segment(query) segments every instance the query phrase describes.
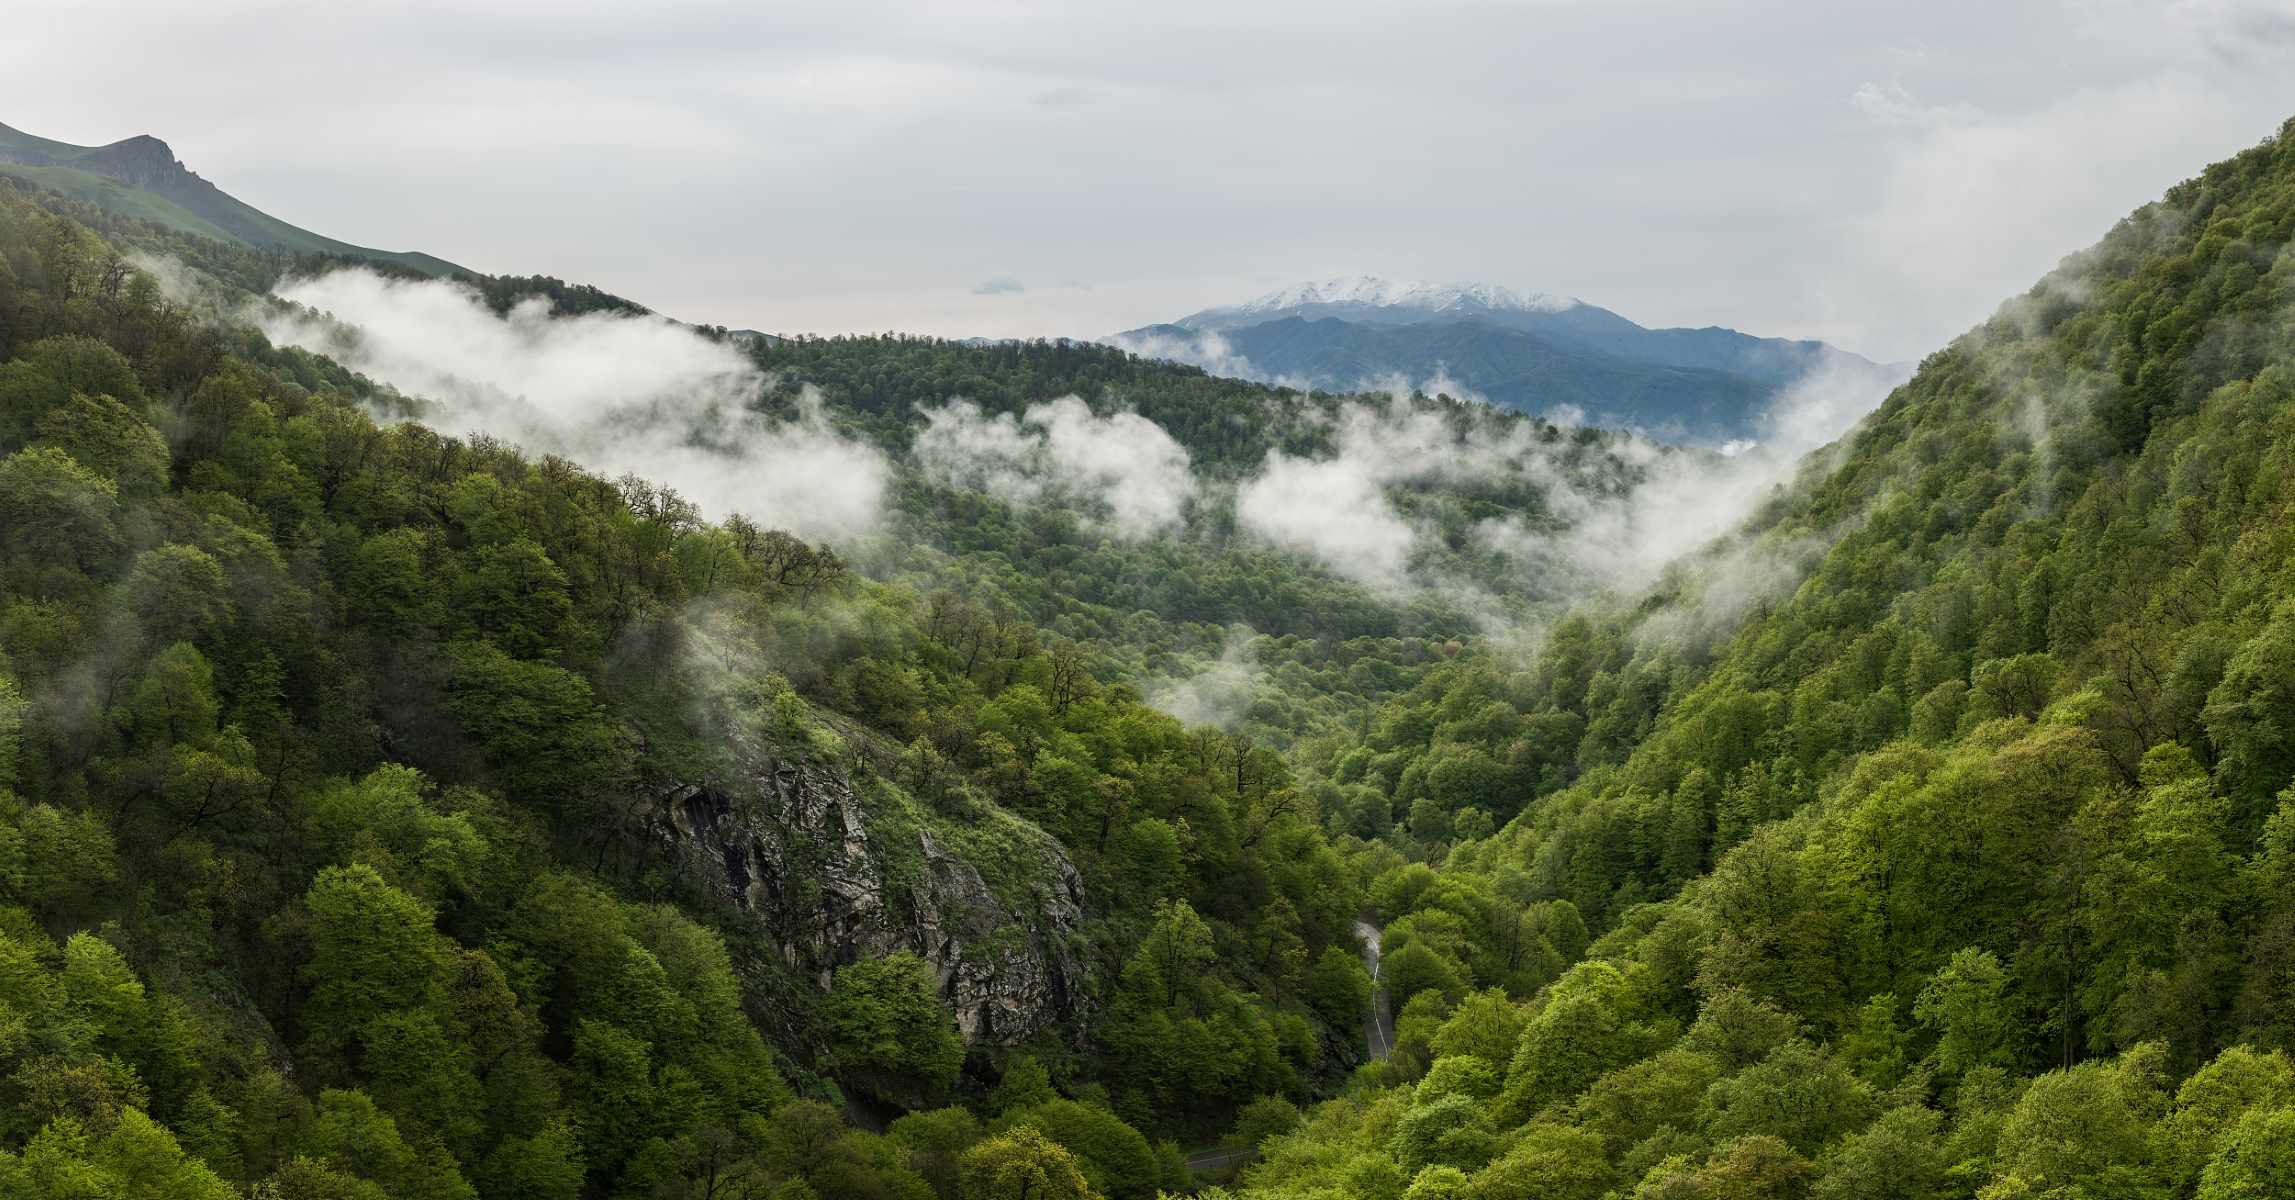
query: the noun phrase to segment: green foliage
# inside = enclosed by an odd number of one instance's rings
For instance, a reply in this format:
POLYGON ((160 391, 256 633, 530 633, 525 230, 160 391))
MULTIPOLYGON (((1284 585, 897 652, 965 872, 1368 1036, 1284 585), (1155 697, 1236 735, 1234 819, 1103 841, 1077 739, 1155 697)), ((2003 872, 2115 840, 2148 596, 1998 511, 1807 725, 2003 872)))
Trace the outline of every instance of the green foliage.
POLYGON ((2295 465, 2295 341, 2279 319, 2295 302, 2295 141, 2284 135, 2179 187, 1924 367, 1828 457, 1813 461, 1733 538, 1676 566, 1649 595, 1564 616, 1528 655, 1467 647, 1300 757, 1297 784, 1326 804, 1328 828, 1379 841, 1359 853, 1388 931, 1389 983, 1412 992, 1397 1055, 1271 1150, 1247 1195, 1310 1195, 1352 1170, 1398 1182, 1436 1157, 1444 1130, 1480 1130, 1503 1150, 1474 1172, 1436 1162, 1417 1177, 1427 1195, 1499 1194, 1502 1166, 1535 1147, 1560 1147, 1519 1195, 2011 1197, 2265 1195, 2279 1192, 2295 1014, 2281 999, 2295 972, 2295 770, 2286 727, 2295 465), (1503 828, 1478 828, 1493 771, 1510 771, 1503 828), (1504 1067, 1496 1097, 1477 1104, 1481 1061, 1504 1067), (1750 603, 1741 595, 1748 568, 1779 585, 1750 603))
POLYGON ((911 952, 901 951, 881 958, 866 959, 838 969, 826 1006, 827 1024, 839 1065, 895 1097, 911 1089, 934 1095, 952 1083, 964 1062, 964 1049, 950 1014, 939 999, 939 985, 929 964, 911 952))
MULTIPOLYGON (((2295 258, 2295 137, 2282 137, 2186 183, 1949 349, 1724 541, 1676 564, 1649 593, 1551 614, 1535 589, 1506 602, 1545 621, 1533 645, 1487 643, 1447 600, 1378 597, 1242 537, 1213 489, 1188 537, 1115 540, 1069 515, 963 490, 901 462, 887 547, 863 564, 740 519, 708 524, 675 491, 369 417, 399 401, 325 360, 191 320, 118 257, 155 246, 258 290, 290 265, 0 182, 0 1191, 13 1195, 1142 1197, 1181 1186, 1172 1142, 1256 1145, 1239 1194, 1274 1197, 2271 1196, 2287 1191, 2295 1037, 2295 616, 2295 258), (1189 675, 1234 645, 1251 651, 1264 679, 1231 730, 1189 729, 1139 701, 1148 681, 1189 675), (1006 953, 1059 964, 1055 1028, 1009 1029, 994 1002, 949 1010, 1006 953), (1382 921, 1395 1052, 1358 1068, 1369 985, 1352 929, 1366 909, 1382 921), (831 1083, 911 1108, 882 1136, 846 1126, 831 1083), (849 961, 851 946, 910 929, 921 953, 849 961), (791 813, 785 779, 835 812, 791 813)), ((779 379, 756 403, 786 416, 800 380, 823 389, 834 421, 900 457, 930 410, 959 392, 999 415, 1065 395, 1158 420, 1213 480, 1241 480, 1270 454, 1326 450, 1341 397, 1287 395, 1085 346, 862 338, 753 346, 779 379)), ((1488 582, 1470 536, 1484 519, 1556 520, 1537 487, 1478 494, 1427 483, 1389 497, 1445 540, 1429 565, 1488 582)), ((1633 486, 1614 443, 1435 401, 1411 402, 1458 433, 1522 431, 1589 488, 1633 486)), ((498 310, 537 294, 566 311, 626 310, 615 298, 541 279, 479 281, 498 310)))
POLYGON ((1007 1115, 1002 1119, 1009 1129, 1029 1128, 1070 1153, 1093 1190, 1113 1200, 1151 1200, 1165 1181, 1162 1165, 1152 1147, 1140 1133, 1109 1112, 1070 1100, 1054 1099, 1007 1115))
POLYGON ((1020 1125, 1003 1134, 984 1140, 964 1153, 961 1163, 959 1195, 965 1200, 1090 1200, 1099 1195, 1089 1184, 1071 1154, 1030 1125, 1020 1125))

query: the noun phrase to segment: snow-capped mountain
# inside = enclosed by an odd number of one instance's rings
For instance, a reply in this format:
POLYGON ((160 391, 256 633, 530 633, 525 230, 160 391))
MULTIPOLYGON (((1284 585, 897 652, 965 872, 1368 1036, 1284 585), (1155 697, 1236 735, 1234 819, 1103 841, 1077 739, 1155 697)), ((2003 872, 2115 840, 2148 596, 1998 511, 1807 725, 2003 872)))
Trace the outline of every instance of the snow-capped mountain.
POLYGON ((1763 338, 1720 327, 1651 329, 1581 300, 1481 283, 1431 284, 1357 275, 1296 284, 1238 304, 1208 308, 1172 322, 1131 330, 1107 340, 1141 354, 1190 362, 1220 374, 1333 390, 1353 390, 1428 383, 1541 415, 1575 417, 1687 442, 1717 444, 1762 436, 1765 416, 1778 394, 1821 369, 1880 394, 1908 373, 1814 341, 1763 338))
POLYGON ((1525 293, 1497 285, 1478 283, 1435 283, 1391 280, 1371 275, 1355 275, 1300 283, 1274 291, 1241 304, 1207 309, 1175 323, 1196 328, 1212 328, 1253 323, 1285 316, 1364 316, 1367 310, 1387 310, 1430 317, 1504 313, 1557 313, 1584 306, 1578 300, 1535 292, 1525 293))

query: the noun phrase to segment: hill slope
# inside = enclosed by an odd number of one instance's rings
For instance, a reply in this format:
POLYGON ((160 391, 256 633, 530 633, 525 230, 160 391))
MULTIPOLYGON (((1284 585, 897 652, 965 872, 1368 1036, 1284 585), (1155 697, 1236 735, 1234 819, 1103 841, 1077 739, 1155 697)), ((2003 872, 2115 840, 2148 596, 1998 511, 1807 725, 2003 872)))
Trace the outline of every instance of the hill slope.
POLYGON ((184 166, 165 142, 144 134, 95 148, 53 141, 0 125, 0 173, 15 175, 121 215, 157 223, 179 231, 283 253, 338 256, 390 264, 430 275, 467 274, 463 268, 424 253, 373 250, 319 235, 277 219, 234 198, 184 166))
MULTIPOLYGON (((73 203, 0 184, 0 1119, 0 1193, 237 1196, 977 1196, 995 1178, 1123 1200, 1186 1186, 1178 1145, 1228 1124, 1261 1155, 1240 1191, 1275 1198, 2233 1197, 2286 1195, 2295 1107, 2295 123, 2284 136, 2185 183, 1946 350, 1742 528, 1638 596, 1556 620, 1533 646, 1449 638, 1393 701, 1302 740, 1291 754, 1155 712, 1086 645, 996 602, 996 586, 1090 561, 1063 514, 947 485, 916 511, 975 525, 976 555, 922 586, 858 578, 837 555, 744 522, 707 523, 670 489, 372 418, 356 401, 390 399, 338 364, 165 304, 73 203), (1358 912, 1383 921, 1382 981, 1398 1006, 1389 1058, 1361 1064, 1358 912)), ((752 350, 846 395, 841 417, 890 448, 917 440, 954 390, 1024 415, 1046 388, 1147 381, 1207 463, 1240 476, 1336 435, 1327 421, 1252 425, 1274 395, 1090 348, 850 339, 752 350)), ((1389 662, 1315 638, 1309 680, 1377 691, 1389 662)), ((1079 618, 1129 625, 1120 597, 1193 561, 1126 559, 1079 618)), ((1184 600, 1300 607, 1260 577, 1184 600)), ((1510 448, 1580 437, 1521 422, 1510 448)), ((498 280, 479 307, 532 292, 498 280)))
POLYGON ((1462 1196, 2227 1196, 2284 1194, 2295 1108, 2295 993, 2288 990, 2295 906, 2295 254, 2295 122, 2278 138, 2183 183, 1943 351, 1731 542, 1683 566, 1660 594, 1629 610, 1589 611, 1556 626, 1530 670, 1497 654, 1439 671, 1332 752, 1309 789, 1369 828, 1403 813, 1415 845, 1370 885, 1385 928, 1386 981, 1401 1009, 1394 1058, 1265 1154, 1243 1194, 1276 1197, 1407 1183, 1462 1196), (1592 938, 1574 966, 1521 954, 1525 927, 1592 938))

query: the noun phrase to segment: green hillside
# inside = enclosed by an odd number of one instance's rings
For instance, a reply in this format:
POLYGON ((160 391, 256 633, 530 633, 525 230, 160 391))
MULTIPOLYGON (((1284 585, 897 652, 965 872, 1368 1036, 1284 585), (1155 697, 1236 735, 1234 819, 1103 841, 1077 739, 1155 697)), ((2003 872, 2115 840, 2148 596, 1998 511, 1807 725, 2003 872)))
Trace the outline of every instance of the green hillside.
POLYGON ((0 161, 0 173, 17 177, 130 219, 154 223, 179 232, 225 241, 239 240, 217 226, 157 194, 129 186, 107 176, 63 165, 31 166, 0 161))
POLYGON ((2287 947, 2295 922, 2295 544, 2295 138, 2281 137, 2182 184, 1942 352, 1753 524, 1647 604, 1563 621, 1529 668, 1484 654, 1441 668, 1304 771, 1326 810, 1406 813, 1413 840, 1368 887, 1386 927, 1386 978, 1400 1011, 1396 1053, 1247 1170, 1239 1195, 2013 1197, 2295 1195, 2295 1001, 2287 947), (1684 642, 1677 617, 1743 587, 1742 563, 1784 564, 1814 545, 1813 567, 1749 598, 1751 619, 1684 642), (1522 955, 1524 929, 1560 926, 1592 939, 1574 965, 1522 955), (1489 838, 1459 837, 1465 818, 1491 812, 1510 823, 1489 838))
MULTIPOLYGON (((1238 532, 1233 492, 1208 491, 1174 533, 1116 540, 1065 509, 926 472, 914 447, 952 395, 1006 418, 1065 394, 1154 422, 1213 484, 1239 485, 1280 454, 1327 455, 1346 398, 1275 391, 1087 346, 864 338, 739 343, 765 375, 753 404, 783 416, 817 388, 825 422, 893 463, 887 543, 863 561, 744 520, 706 521, 674 488, 374 417, 407 401, 340 364, 164 300, 120 255, 165 253, 254 300, 293 260, 9 178, 0 199, 0 1194, 31 1197, 1144 1199, 1175 1192, 1274 1198, 2204 1200, 2295 1195, 2295 254, 2295 122, 2282 136, 2183 183, 1946 349, 1724 540, 1675 565, 1648 594, 1587 598, 1476 552, 1483 517, 1566 530, 1546 482, 1389 481, 1385 498, 1430 531, 1419 566, 1502 607, 1368 588, 1238 532), (1256 626, 1264 690, 1224 728, 1190 727, 1142 701, 1149 682, 1218 654, 1244 619, 1256 626), (1383 943, 1377 987, 1364 966, 1364 919, 1383 943), (1496 617, 1535 624, 1538 637, 1490 636, 1496 617)), ((1404 402, 1469 447, 1493 438, 1605 495, 1639 487, 1649 452, 1618 439, 1421 397, 1404 402)), ((561 316, 633 313, 630 302, 544 278, 475 280, 481 314, 540 296, 561 316)))
POLYGON ((319 235, 280 220, 237 200, 181 166, 165 143, 146 136, 98 147, 82 147, 40 138, 0 124, 0 173, 26 179, 122 216, 163 225, 171 229, 280 253, 334 256, 385 263, 435 276, 469 274, 464 268, 420 252, 373 250, 319 235))

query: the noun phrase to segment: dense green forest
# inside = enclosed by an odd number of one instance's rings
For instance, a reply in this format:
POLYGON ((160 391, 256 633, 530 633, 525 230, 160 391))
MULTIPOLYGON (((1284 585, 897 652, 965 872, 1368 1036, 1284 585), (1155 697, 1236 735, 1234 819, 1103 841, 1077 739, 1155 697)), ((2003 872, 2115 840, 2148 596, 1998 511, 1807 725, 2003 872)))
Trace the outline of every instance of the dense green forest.
POLYGON ((1533 661, 1463 653, 1381 708, 1360 737, 1326 739, 1298 756, 1301 786, 1369 837, 1385 813, 1408 813, 1368 891, 1387 924, 1385 980, 1400 1008, 1396 1054, 1266 1148, 1237 1194, 1270 1197, 2264 1197, 2295 1193, 2295 986, 2288 941, 2295 924, 2295 545, 2295 136, 2283 136, 2181 185, 1942 352, 1734 539, 1681 566, 1651 598, 1584 609, 1555 625, 1533 661), (1742 563, 1809 555, 1813 569, 1767 594, 1733 597, 1742 563), (1683 630, 1719 599, 1752 612, 1716 636, 1683 630))
MULTIPOLYGON (((1590 596, 1477 557, 1467 531, 1486 515, 1563 528, 1544 487, 1397 483, 1393 503, 1434 527, 1433 568, 1509 595, 1536 638, 1500 637, 1443 591, 1379 592, 1243 537, 1216 490, 1165 537, 1101 537, 1066 513, 962 488, 901 460, 890 543, 860 558, 734 517, 706 522, 669 480, 602 479, 569 462, 379 419, 414 402, 160 286, 181 268, 245 300, 313 263, 207 242, 0 179, 0 1191, 31 1197, 1143 1197, 1191 1189, 1185 1151, 1218 1141, 1257 1152, 1227 1188, 1262 1198, 2270 1197, 2295 1186, 2295 253, 2295 129, 2178 187, 1944 351, 1730 536, 1675 565, 1648 594, 1590 596), (1260 696, 1229 728, 1188 727, 1143 700, 1146 681, 1217 654, 1241 625, 1258 634, 1260 696), (1382 923, 1394 1053, 1365 1063, 1361 1018, 1373 992, 1353 927, 1365 909, 1382 923)), ((1281 393, 1086 346, 867 338, 746 342, 778 410, 817 388, 843 428, 902 455, 951 396, 1003 415, 1069 395, 1155 421, 1211 480, 1246 478, 1270 453, 1321 454, 1343 397, 1281 393)), ((1523 426, 1592 492, 1630 493, 1645 462, 1608 434, 1523 426)), ((471 281, 498 313, 533 295, 566 313, 630 311, 618 297, 542 278, 471 281)), ((1467 437, 1526 420, 1414 396, 1467 437)))
POLYGON ((1124 1196, 1185 1184, 1170 1137, 1206 1138, 1257 1097, 1316 1094, 1344 1071, 1367 984, 1349 935, 1363 873, 1325 839, 1276 756, 1246 739, 1184 727, 1101 678, 1090 652, 979 598, 864 579, 828 549, 737 520, 705 525, 675 493, 373 419, 351 401, 373 385, 170 303, 65 201, 17 189, 0 193, 0 507, 4 940, 9 1194, 373 1196, 954 1195, 962 1173, 1049 1130, 1096 1189, 1124 1196))

